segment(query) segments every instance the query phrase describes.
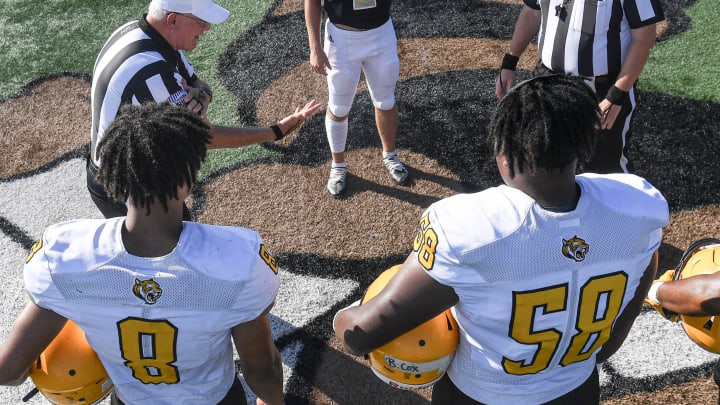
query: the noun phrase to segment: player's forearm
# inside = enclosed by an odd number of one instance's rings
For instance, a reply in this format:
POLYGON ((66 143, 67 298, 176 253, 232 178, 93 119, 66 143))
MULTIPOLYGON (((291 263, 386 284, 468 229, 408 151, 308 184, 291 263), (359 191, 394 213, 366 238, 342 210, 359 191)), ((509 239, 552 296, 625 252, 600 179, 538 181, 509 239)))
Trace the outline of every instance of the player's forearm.
POLYGON ((319 0, 305 0, 305 19, 309 45, 311 52, 314 52, 322 49, 322 45, 320 33, 321 33, 321 18, 322 14, 319 0))
POLYGON ((25 372, 18 375, 12 377, 8 376, 3 373, 0 373, 0 386, 17 386, 22 384, 27 379, 28 375, 29 367, 25 372))
POLYGON ((0 347, 0 385, 17 385, 24 381, 32 364, 60 331, 68 320, 53 311, 38 306, 30 299, 14 323, 6 339, 0 347))
POLYGON ((283 404, 283 374, 282 365, 279 353, 275 349, 275 354, 268 360, 267 364, 259 367, 247 366, 243 367, 243 374, 246 381, 252 390, 265 404, 272 405, 278 404, 279 405, 283 404))
POLYGON ((625 91, 629 91, 638 79, 649 57, 651 51, 655 44, 656 34, 655 23, 649 26, 632 30, 632 40, 615 84, 618 89, 625 91))
POLYGON ((208 146, 209 149, 234 148, 247 146, 258 143, 274 141, 276 136, 270 127, 251 127, 247 128, 241 127, 231 127, 212 125, 212 137, 211 142, 208 146))
POLYGON ((718 280, 719 272, 711 275, 698 275, 687 279, 667 282, 660 286, 657 291, 657 298, 663 308, 679 314, 697 316, 720 315, 720 280, 718 280))
POLYGON ((361 311, 353 306, 340 311, 335 315, 334 323, 335 335, 342 344, 346 351, 351 354, 357 356, 363 356, 382 344, 382 342, 375 340, 376 336, 370 333, 366 333, 355 325, 356 319, 355 312, 361 311))

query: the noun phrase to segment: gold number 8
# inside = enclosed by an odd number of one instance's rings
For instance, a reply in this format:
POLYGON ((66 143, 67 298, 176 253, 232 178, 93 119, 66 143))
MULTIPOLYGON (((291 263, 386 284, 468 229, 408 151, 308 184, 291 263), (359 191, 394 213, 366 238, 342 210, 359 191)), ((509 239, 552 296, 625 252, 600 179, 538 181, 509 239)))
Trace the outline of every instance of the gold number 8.
POLYGON ((176 351, 177 328, 171 323, 166 320, 150 320, 135 318, 126 318, 118 323, 121 353, 127 367, 132 369, 133 377, 146 384, 157 384, 162 383, 173 384, 179 381, 177 367, 172 364, 177 360, 176 351))
POLYGON ((431 270, 434 264, 436 248, 437 248, 438 238, 434 230, 429 226, 430 222, 427 214, 420 219, 420 228, 413 242, 413 250, 418 252, 418 262, 427 270, 431 270))

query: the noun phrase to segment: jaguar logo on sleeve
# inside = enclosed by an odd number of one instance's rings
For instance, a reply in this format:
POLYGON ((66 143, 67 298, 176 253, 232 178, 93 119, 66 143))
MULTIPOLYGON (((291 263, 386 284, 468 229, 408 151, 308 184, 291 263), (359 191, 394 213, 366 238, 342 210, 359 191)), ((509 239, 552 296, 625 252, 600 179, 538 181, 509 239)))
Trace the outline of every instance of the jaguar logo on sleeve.
POLYGON ((576 235, 568 240, 563 239, 563 243, 562 252, 564 256, 575 261, 576 262, 580 262, 584 260, 589 251, 589 244, 581 238, 576 235))
POLYGON ((151 278, 147 280, 140 280, 136 278, 132 289, 134 295, 141 299, 146 303, 150 305, 155 304, 162 295, 162 290, 159 284, 151 278))

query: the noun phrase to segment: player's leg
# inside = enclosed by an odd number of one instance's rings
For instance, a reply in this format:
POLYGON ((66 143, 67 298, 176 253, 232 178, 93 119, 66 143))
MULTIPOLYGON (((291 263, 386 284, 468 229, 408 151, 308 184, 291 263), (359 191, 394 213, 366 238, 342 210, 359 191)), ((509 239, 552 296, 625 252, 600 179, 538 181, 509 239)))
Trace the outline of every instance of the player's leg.
POLYGON ((329 193, 335 197, 345 192, 347 166, 345 159, 345 153, 348 130, 348 117, 356 93, 361 71, 361 63, 356 58, 353 46, 348 44, 352 38, 348 37, 349 33, 336 27, 329 21, 326 25, 324 48, 332 69, 328 70, 327 78, 328 90, 328 101, 325 120, 325 127, 332 157, 332 164, 327 186, 329 193))
POLYGON ((383 161, 391 177, 395 182, 402 184, 406 182, 409 174, 407 169, 397 156, 396 139, 398 124, 398 115, 395 97, 396 84, 399 77, 399 58, 397 52, 397 41, 392 24, 389 20, 386 24, 374 30, 372 41, 378 46, 379 52, 373 54, 363 62, 363 69, 375 110, 375 119, 383 150, 383 161))

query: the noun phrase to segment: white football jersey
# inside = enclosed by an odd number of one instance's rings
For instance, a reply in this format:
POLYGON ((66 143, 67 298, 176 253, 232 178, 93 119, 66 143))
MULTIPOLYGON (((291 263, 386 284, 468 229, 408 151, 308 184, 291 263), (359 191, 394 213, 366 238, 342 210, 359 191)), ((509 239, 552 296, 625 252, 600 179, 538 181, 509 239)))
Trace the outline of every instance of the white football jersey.
POLYGON ((547 211, 521 191, 504 185, 473 194, 458 195, 439 201, 428 208, 421 218, 419 231, 413 246, 419 261, 434 279, 453 288, 460 299, 452 309, 460 327, 460 341, 448 374, 461 391, 479 401, 489 404, 538 404, 554 399, 576 388, 590 376, 595 366, 595 355, 609 337, 615 321, 632 298, 652 255, 660 245, 662 229, 669 221, 668 205, 659 191, 642 178, 628 174, 606 175, 587 174, 576 177, 582 194, 574 211, 560 213, 547 211))
POLYGON ((137 257, 125 251, 121 236, 123 217, 106 220, 77 220, 50 226, 31 251, 24 272, 26 288, 36 304, 74 321, 83 329, 90 344, 96 351, 118 391, 118 395, 124 403, 181 404, 217 404, 226 394, 236 376, 230 332, 233 326, 256 318, 274 302, 279 286, 278 270, 274 259, 266 250, 259 235, 253 230, 185 222, 177 247, 166 256, 154 258, 137 257))

